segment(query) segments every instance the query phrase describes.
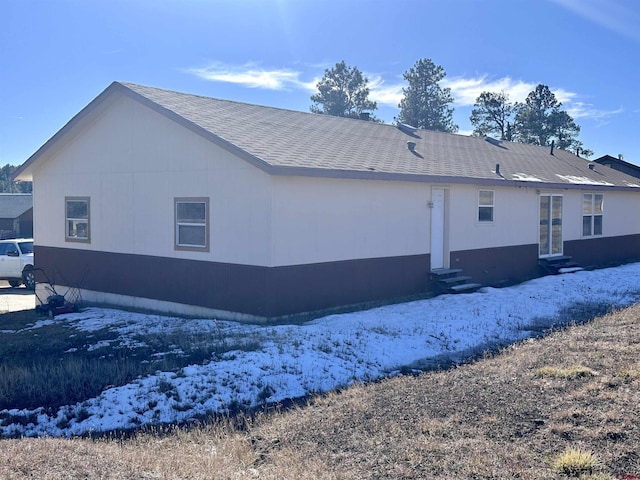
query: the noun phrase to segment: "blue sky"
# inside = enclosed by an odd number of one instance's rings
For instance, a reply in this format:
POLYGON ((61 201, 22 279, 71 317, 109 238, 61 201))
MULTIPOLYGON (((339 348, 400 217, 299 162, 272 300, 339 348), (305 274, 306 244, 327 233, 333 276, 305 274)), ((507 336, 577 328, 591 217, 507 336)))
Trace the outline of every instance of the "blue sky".
POLYGON ((454 120, 463 134, 472 132, 469 117, 475 98, 483 91, 506 91, 512 101, 522 101, 538 83, 548 85, 582 129, 580 140, 598 156, 623 154, 625 160, 640 165, 640 3, 636 0, 146 0, 1 0, 0 5, 0 165, 22 163, 115 79, 214 97, 308 112, 315 86, 326 70, 341 60, 360 69, 368 78, 372 99, 378 102, 377 116, 389 123, 396 117, 404 83, 402 76, 419 58, 429 58, 444 68, 455 102, 454 120))

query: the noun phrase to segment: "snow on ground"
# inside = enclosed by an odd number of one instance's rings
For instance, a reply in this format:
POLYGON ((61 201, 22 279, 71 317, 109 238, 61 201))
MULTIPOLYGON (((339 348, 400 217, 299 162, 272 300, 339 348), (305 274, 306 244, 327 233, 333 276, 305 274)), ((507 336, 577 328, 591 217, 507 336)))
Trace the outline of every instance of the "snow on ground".
POLYGON ((568 321, 565 308, 576 304, 626 306, 640 301, 640 262, 614 268, 544 277, 504 289, 484 288, 473 294, 449 295, 351 313, 331 315, 301 325, 255 326, 208 319, 186 319, 95 308, 56 317, 55 322, 66 322, 75 328, 90 331, 108 327, 118 333, 120 342, 135 349, 134 334, 142 332, 216 332, 221 336, 254 342, 257 348, 250 351, 238 350, 224 353, 205 365, 190 365, 177 372, 159 372, 124 386, 107 389, 94 398, 75 405, 64 406, 51 415, 43 410, 0 410, 0 418, 10 416, 37 417, 37 421, 24 425, 16 423, 0 427, 0 436, 18 435, 35 436, 67 436, 169 422, 182 422, 210 412, 224 412, 237 407, 251 407, 330 390, 360 381, 367 381, 395 375, 409 367, 423 367, 446 357, 460 360, 489 348, 524 339, 554 325, 568 321))

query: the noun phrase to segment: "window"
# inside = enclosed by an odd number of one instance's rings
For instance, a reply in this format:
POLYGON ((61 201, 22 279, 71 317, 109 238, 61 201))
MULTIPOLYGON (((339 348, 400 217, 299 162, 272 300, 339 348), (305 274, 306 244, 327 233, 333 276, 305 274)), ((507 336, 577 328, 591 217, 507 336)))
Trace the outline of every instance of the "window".
POLYGON ((24 254, 30 254, 34 253, 33 246, 33 242, 31 241, 28 241, 24 242, 20 242, 18 245, 23 255, 24 254))
POLYGON ((88 197, 67 197, 65 200, 66 222, 66 240, 71 241, 90 242, 90 201, 88 197))
POLYGON ((479 193, 478 222, 493 222, 494 216, 494 192, 489 190, 480 190, 479 193))
POLYGON ((589 236, 602 235, 603 231, 603 194, 583 194, 583 231, 582 236, 589 236))
POLYGON ((209 251, 209 198, 175 198, 175 248, 178 250, 192 250, 209 251))

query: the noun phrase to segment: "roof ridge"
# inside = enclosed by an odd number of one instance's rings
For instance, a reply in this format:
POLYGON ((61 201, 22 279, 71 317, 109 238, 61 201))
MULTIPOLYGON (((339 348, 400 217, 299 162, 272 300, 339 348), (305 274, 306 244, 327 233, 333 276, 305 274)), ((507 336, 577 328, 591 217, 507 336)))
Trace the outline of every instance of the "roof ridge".
MULTIPOLYGON (((327 118, 336 119, 340 121, 345 120, 362 122, 363 125, 375 125, 395 128, 402 131, 398 126, 401 122, 393 123, 379 122, 350 117, 346 117, 298 110, 288 108, 269 105, 251 103, 247 101, 234 100, 187 92, 171 89, 141 84, 133 82, 115 81, 119 84, 137 93, 145 95, 136 89, 149 89, 154 91, 195 98, 236 105, 241 105, 249 107, 294 113, 320 118, 327 118)), ((452 136, 485 140, 484 136, 469 135, 457 132, 449 132, 427 129, 416 127, 415 134, 423 132, 432 135, 452 136)), ((500 140, 504 144, 509 144, 522 145, 526 148, 531 147, 548 148, 548 146, 544 146, 529 144, 514 141, 500 140)), ((569 153, 573 153, 566 150, 558 149, 569 153)))
POLYGON ((15 178, 27 179, 32 172, 31 165, 78 124, 100 109, 109 107, 112 98, 125 95, 197 134, 271 175, 292 175, 432 182, 451 182, 540 186, 544 185, 595 189, 616 185, 623 188, 640 188, 634 178, 609 169, 590 169, 585 160, 568 151, 559 149, 551 156, 549 147, 503 141, 499 148, 482 138, 455 133, 418 129, 412 135, 402 131, 397 125, 230 100, 133 83, 116 81, 71 120, 19 168, 15 178))
MULTIPOLYGON (((185 92, 177 90, 169 89, 130 82, 116 81, 119 84, 137 93, 145 95, 136 89, 150 89, 155 91, 196 98, 207 100, 251 107, 255 107, 277 111, 281 111, 311 116, 319 118, 330 118, 335 119, 361 122, 370 125, 380 125, 390 127, 397 127, 391 123, 379 122, 351 117, 347 117, 325 114, 268 105, 251 103, 247 101, 234 100, 204 95, 185 92)), ((418 129, 418 131, 426 131, 424 130, 418 129)), ((447 132, 437 132, 440 133, 449 133, 447 132)))

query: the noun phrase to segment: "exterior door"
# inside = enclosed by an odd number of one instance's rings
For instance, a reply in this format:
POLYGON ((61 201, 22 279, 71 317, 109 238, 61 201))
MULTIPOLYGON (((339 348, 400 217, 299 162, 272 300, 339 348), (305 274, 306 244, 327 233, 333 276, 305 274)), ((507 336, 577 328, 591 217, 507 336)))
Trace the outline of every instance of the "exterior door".
POLYGON ((431 214, 431 249, 430 253, 431 263, 431 269, 444 268, 448 266, 445 253, 446 248, 445 239, 445 189, 436 189, 432 189, 431 214))
POLYGON ((558 195, 540 195, 539 232, 539 257, 546 257, 558 255, 563 255, 562 225, 563 196, 558 195))

